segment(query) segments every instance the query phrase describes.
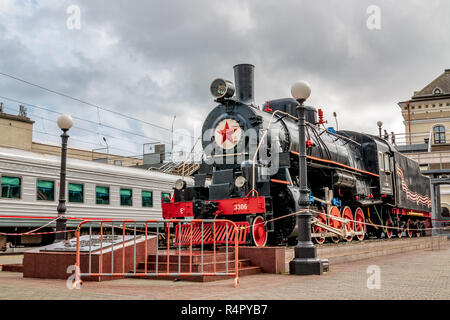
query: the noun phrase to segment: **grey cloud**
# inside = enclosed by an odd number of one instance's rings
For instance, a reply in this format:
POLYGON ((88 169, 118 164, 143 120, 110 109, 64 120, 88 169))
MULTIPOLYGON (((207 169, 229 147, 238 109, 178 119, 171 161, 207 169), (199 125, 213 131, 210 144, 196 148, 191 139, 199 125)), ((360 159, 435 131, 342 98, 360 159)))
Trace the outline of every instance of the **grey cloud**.
MULTIPOLYGON (((28 14, 8 18, 21 20, 9 31, 7 22, 0 20, 0 69, 49 87, 159 125, 170 127, 173 114, 177 115, 176 125, 181 128, 192 129, 192 123, 203 119, 214 105, 208 91, 210 81, 217 77, 233 78, 232 66, 237 63, 248 62, 256 65, 256 99, 259 104, 270 99, 288 96, 292 82, 298 79, 306 79, 311 83, 313 91, 309 104, 323 106, 331 124, 332 111, 338 112, 341 128, 377 133, 376 122, 380 118, 388 130, 403 131, 402 118, 396 103, 408 98, 447 68, 450 48, 448 39, 450 3, 446 1, 373 1, 367 0, 325 1, 121 1, 78 1, 82 16, 82 28, 78 32, 65 28, 66 8, 73 1, 56 1, 37 7, 28 14), (366 29, 367 7, 373 3, 381 8, 382 29, 374 31, 366 29), (45 49, 52 53, 45 56, 45 49)), ((75 111, 81 116, 95 120, 95 110, 87 106, 0 78, 1 92, 39 104, 75 111)), ((170 133, 131 121, 116 120, 112 114, 102 114, 106 121, 162 139, 168 139, 170 133)), ((136 148, 146 140, 103 129, 108 133, 132 139, 136 148)))

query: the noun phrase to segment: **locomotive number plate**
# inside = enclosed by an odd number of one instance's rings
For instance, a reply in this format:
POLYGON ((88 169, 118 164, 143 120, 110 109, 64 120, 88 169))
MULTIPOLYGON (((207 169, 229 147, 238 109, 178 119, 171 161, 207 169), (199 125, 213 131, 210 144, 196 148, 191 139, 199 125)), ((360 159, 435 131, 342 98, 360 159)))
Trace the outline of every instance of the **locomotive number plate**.
POLYGON ((245 203, 243 204, 234 204, 234 211, 236 211, 247 210, 248 208, 247 204, 245 203))

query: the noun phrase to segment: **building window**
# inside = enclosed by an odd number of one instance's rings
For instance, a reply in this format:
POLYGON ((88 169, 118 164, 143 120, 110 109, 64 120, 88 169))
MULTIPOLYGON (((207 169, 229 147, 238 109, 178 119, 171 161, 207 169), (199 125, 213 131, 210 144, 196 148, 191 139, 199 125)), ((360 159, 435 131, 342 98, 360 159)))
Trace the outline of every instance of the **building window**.
POLYGON ((48 201, 54 201, 55 195, 54 197, 55 190, 54 185, 54 181, 41 180, 37 180, 37 200, 48 201))
POLYGON ((153 195, 152 191, 142 191, 142 207, 153 207, 153 199, 152 195, 153 195))
POLYGON ((84 188, 83 184, 81 184, 69 183, 68 188, 68 194, 69 202, 76 203, 83 203, 84 201, 84 194, 83 190, 84 188))
POLYGON ((17 177, 2 176, 1 179, 1 196, 2 198, 15 199, 20 199, 21 195, 21 178, 17 177))
POLYGON ((442 92, 440 88, 435 88, 433 92, 433 94, 441 94, 442 92))
POLYGON ((438 125, 433 128, 434 143, 437 144, 445 144, 445 127, 441 125, 438 125))
POLYGON ((120 205, 123 206, 132 206, 132 190, 130 189, 120 189, 120 205))
POLYGON ((122 164, 122 160, 114 160, 114 165, 121 166, 122 166, 123 162, 122 164))
POLYGON ((109 187, 97 186, 96 187, 96 204, 109 204, 109 187))
POLYGON ((161 196, 161 201, 164 203, 170 203, 171 195, 170 193, 163 193, 162 191, 161 196))
POLYGON ((418 108, 419 109, 421 109, 423 107, 419 105, 418 108))

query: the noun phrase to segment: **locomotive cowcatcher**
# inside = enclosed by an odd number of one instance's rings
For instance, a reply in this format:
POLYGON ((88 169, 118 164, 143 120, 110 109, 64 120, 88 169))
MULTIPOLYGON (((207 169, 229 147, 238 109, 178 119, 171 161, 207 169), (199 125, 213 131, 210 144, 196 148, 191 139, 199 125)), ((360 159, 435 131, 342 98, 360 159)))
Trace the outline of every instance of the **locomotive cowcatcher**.
MULTIPOLYGON (((298 209, 299 190, 298 186, 299 176, 298 159, 299 143, 297 111, 298 102, 291 97, 267 101, 261 108, 254 104, 254 66, 249 64, 234 65, 235 83, 219 78, 211 83, 211 92, 217 105, 208 115, 202 127, 204 157, 200 168, 194 176, 194 186, 188 186, 184 180, 177 181, 171 202, 162 205, 164 219, 226 219, 234 221, 239 227, 239 243, 260 246, 294 242, 297 235, 296 213, 298 209)), ((360 240, 370 237, 411 237, 424 235, 423 229, 431 226, 430 179, 420 174, 419 164, 399 153, 393 145, 377 136, 351 131, 336 131, 331 127, 326 128, 322 110, 307 106, 306 119, 307 171, 310 207, 313 212, 312 236, 319 245, 328 239, 334 242, 360 240)), ((218 232, 217 237, 224 237, 218 232)))

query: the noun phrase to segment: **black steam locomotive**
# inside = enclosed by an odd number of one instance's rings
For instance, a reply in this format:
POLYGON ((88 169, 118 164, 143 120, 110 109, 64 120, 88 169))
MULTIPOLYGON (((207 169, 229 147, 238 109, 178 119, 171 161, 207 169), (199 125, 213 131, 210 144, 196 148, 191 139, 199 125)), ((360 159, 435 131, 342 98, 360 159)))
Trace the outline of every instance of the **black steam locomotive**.
MULTIPOLYGON (((289 242, 297 236, 297 226, 294 212, 298 211, 299 190, 298 186, 299 176, 298 160, 299 144, 297 110, 298 102, 291 98, 287 98, 268 101, 260 108, 254 105, 254 65, 241 64, 234 67, 235 83, 221 79, 215 79, 211 85, 211 92, 218 104, 208 115, 203 126, 203 146, 205 157, 199 170, 194 176, 195 186, 187 186, 183 180, 177 181, 171 203, 163 204, 163 217, 167 219, 191 218, 200 219, 222 218, 232 220, 243 227, 244 237, 239 236, 239 242, 259 246, 289 242)), ((310 206, 315 216, 312 226, 312 235, 317 243, 323 243, 327 239, 337 242, 341 240, 363 239, 369 236, 381 237, 422 236, 425 232, 416 230, 431 226, 431 204, 429 179, 421 174, 417 163, 400 154, 390 143, 378 137, 362 133, 349 131, 336 131, 330 127, 326 129, 322 111, 307 106, 306 117, 307 171, 310 206)))

